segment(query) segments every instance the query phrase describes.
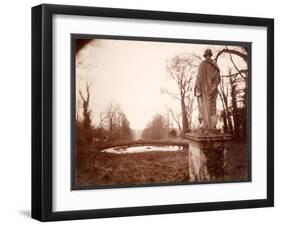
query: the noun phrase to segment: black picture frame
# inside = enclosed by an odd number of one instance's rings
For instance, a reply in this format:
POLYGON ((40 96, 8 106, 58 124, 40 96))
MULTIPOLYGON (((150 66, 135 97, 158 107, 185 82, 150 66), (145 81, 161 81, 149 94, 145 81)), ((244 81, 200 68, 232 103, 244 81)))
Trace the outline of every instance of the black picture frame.
POLYGON ((235 209, 265 207, 274 206, 274 19, 260 18, 195 14, 171 12, 151 11, 124 9, 75 6, 57 5, 43 4, 32 8, 32 218, 42 221, 71 220, 75 219, 98 218, 173 213, 203 211, 235 209), (101 17, 171 21, 204 23, 230 25, 242 25, 263 27, 267 27, 267 141, 267 199, 199 203, 175 204, 152 206, 130 207, 100 209, 84 210, 62 211, 57 212, 52 210, 53 197, 52 190, 53 183, 52 172, 52 126, 53 96, 52 91, 53 87, 52 70, 52 28, 52 19, 55 14, 68 15, 94 16, 101 17))

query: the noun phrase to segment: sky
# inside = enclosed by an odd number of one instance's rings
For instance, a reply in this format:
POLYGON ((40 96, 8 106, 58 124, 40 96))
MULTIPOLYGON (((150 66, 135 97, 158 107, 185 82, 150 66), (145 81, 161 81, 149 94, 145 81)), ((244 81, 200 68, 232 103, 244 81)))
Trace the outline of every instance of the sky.
POLYGON ((94 126, 99 120, 100 113, 105 111, 107 107, 111 102, 119 105, 128 118, 131 128, 137 130, 144 129, 155 114, 165 114, 167 106, 173 108, 176 112, 180 112, 179 103, 168 95, 160 91, 163 89, 168 89, 172 92, 177 92, 177 86, 169 77, 166 70, 167 61, 178 54, 187 53, 194 54, 202 57, 205 49, 210 48, 215 52, 225 46, 178 43, 157 42, 145 41, 111 40, 109 39, 94 39, 80 50, 76 56, 76 101, 79 114, 81 114, 81 101, 78 94, 79 90, 84 91, 86 82, 91 83, 90 92, 91 94, 90 107, 92 111, 94 126))

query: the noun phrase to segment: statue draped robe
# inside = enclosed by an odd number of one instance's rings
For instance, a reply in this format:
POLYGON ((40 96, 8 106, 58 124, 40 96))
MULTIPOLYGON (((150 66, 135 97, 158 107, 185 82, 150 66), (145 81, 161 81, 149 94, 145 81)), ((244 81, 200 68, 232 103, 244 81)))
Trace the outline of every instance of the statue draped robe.
POLYGON ((198 101, 198 105, 199 113, 198 117, 200 124, 200 129, 215 129, 217 124, 216 107, 216 101, 218 93, 218 89, 217 87, 220 82, 220 70, 217 65, 211 58, 207 57, 205 60, 200 63, 196 80, 195 87, 194 91, 198 101))

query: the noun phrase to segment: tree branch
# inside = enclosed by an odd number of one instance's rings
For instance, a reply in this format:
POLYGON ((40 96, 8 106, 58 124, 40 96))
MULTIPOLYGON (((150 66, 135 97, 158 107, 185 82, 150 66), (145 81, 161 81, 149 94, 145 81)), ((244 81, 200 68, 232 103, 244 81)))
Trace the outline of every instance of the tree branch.
MULTIPOLYGON (((221 75, 221 77, 226 77, 237 76, 239 74, 244 73, 248 73, 248 69, 244 69, 240 70, 236 73, 225 75, 221 75)), ((244 75, 243 78, 244 80, 244 75)))
POLYGON ((180 96, 178 95, 180 94, 177 94, 173 93, 166 89, 161 89, 161 93, 166 94, 177 100, 181 100, 180 96))
POLYGON ((220 55, 222 55, 224 53, 230 53, 238 56, 242 58, 246 63, 248 62, 248 58, 247 54, 244 54, 236 50, 230 49, 229 50, 226 46, 226 48, 219 51, 214 59, 214 60, 216 63, 220 55))
POLYGON ((180 122, 179 121, 179 120, 175 115, 172 109, 167 107, 168 112, 170 113, 173 119, 176 123, 178 127, 178 130, 179 128, 181 135, 183 133, 180 122))
MULTIPOLYGON (((232 63, 235 68, 242 78, 245 80, 245 78, 242 74, 241 72, 240 74, 240 71, 234 61, 231 53, 229 51, 229 55, 232 63)), ((228 49, 227 46, 226 48, 228 49)))

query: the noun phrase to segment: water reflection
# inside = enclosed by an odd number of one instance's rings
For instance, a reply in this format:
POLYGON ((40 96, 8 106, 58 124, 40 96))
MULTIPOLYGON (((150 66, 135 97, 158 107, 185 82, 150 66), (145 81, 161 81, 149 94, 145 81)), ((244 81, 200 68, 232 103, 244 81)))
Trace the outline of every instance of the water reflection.
POLYGON ((183 146, 167 145, 155 146, 157 145, 139 145, 141 146, 137 146, 127 147, 128 146, 115 147, 102 150, 102 152, 113 153, 117 154, 132 153, 138 153, 156 151, 181 151, 187 149, 183 146))

